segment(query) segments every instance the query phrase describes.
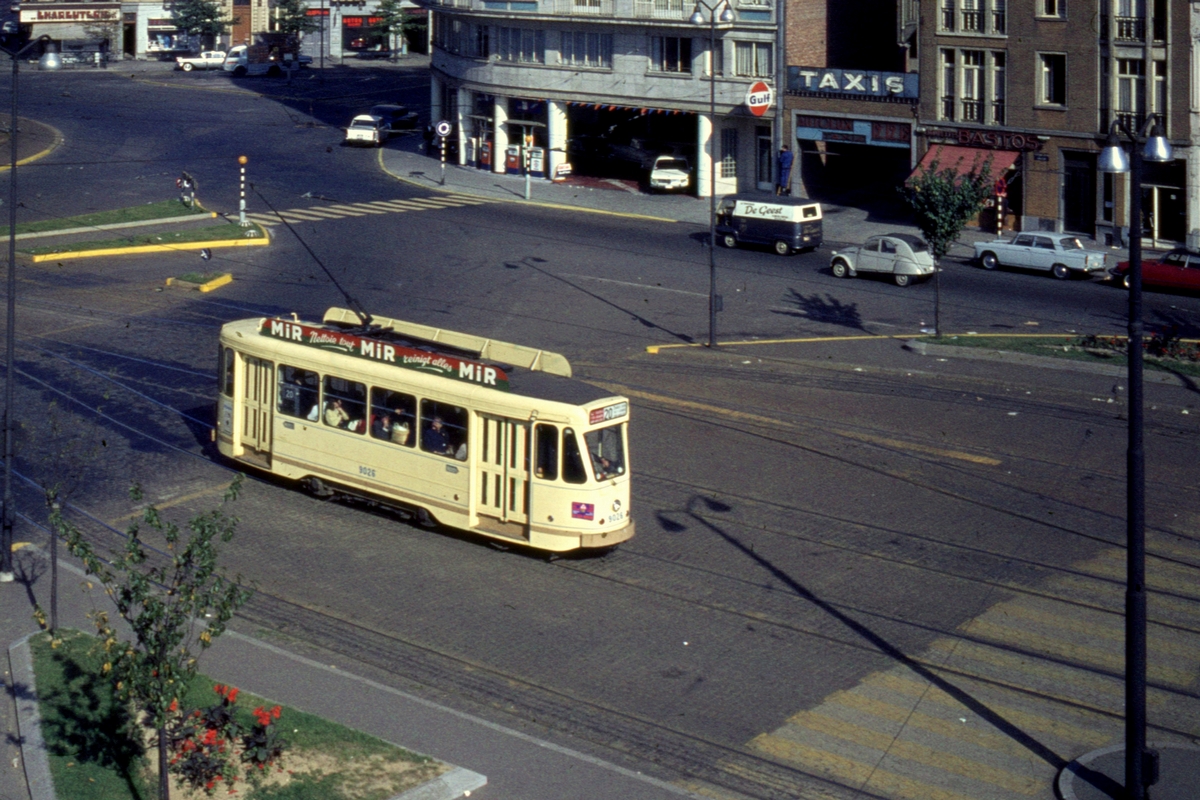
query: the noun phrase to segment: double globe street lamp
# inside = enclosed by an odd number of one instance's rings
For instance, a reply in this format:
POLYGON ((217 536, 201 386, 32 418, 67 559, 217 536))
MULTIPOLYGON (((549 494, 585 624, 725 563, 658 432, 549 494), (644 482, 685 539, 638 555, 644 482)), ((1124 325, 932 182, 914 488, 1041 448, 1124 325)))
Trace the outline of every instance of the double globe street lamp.
POLYGON ((1159 115, 1151 114, 1136 134, 1120 116, 1111 124, 1106 144, 1098 159, 1098 169, 1104 173, 1129 174, 1129 196, 1128 347, 1127 546, 1126 629, 1126 698, 1125 789, 1128 800, 1146 800, 1148 787, 1157 781, 1158 753, 1146 747, 1146 675, 1147 671, 1145 565, 1145 496, 1143 426, 1142 221, 1142 161, 1168 162, 1173 160, 1172 147, 1163 134, 1159 115), (1129 154, 1122 148, 1118 130, 1130 140, 1129 154))
POLYGON ((707 21, 710 28, 709 66, 710 98, 710 107, 708 139, 710 175, 709 189, 710 201, 710 235, 708 241, 710 276, 709 307, 709 331, 708 344, 710 348, 716 346, 716 317, 720 304, 720 299, 716 292, 715 247, 716 243, 715 224, 716 198, 716 142, 715 137, 716 125, 715 90, 717 70, 716 39, 717 25, 730 25, 736 17, 728 0, 720 0, 711 4, 701 0, 697 0, 689 20, 693 25, 702 26, 706 21, 704 11, 708 12, 707 21))

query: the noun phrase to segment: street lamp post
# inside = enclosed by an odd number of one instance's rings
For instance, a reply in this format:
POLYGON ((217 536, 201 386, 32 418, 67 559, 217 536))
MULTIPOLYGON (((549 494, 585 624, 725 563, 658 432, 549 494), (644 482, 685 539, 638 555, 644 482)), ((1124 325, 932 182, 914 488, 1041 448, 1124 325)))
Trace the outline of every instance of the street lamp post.
POLYGON ((1142 160, 1165 162, 1173 159, 1172 148, 1162 132, 1158 115, 1151 114, 1139 132, 1135 133, 1119 118, 1111 124, 1106 145, 1098 161, 1098 169, 1108 173, 1130 173, 1129 231, 1128 382, 1127 510, 1126 661, 1125 697, 1126 705, 1125 786, 1127 800, 1146 800, 1148 787, 1157 781, 1158 753, 1146 747, 1146 673, 1147 669, 1145 567, 1145 503, 1143 425, 1142 231, 1142 160), (1126 155, 1117 136, 1119 128, 1131 142, 1130 155, 1126 155))
POLYGON ((696 0, 695 8, 688 21, 697 26, 705 24, 704 9, 708 12, 708 22, 710 29, 709 65, 710 91, 710 128, 708 137, 709 145, 710 177, 709 193, 710 197, 709 231, 710 235, 708 240, 710 281, 709 302, 709 328, 708 347, 716 347, 716 317, 720 304, 720 298, 716 293, 715 247, 716 173, 716 143, 714 134, 716 130, 715 88, 716 78, 716 34, 718 21, 725 26, 732 23, 735 17, 728 0, 719 0, 711 4, 701 0, 696 0))
POLYGON ((9 240, 8 255, 4 422, 4 469, 3 506, 0 512, 0 582, 11 582, 14 578, 12 552, 15 511, 12 490, 12 463, 14 455, 14 440, 15 328, 16 298, 16 230, 18 142, 18 79, 20 58, 35 46, 50 40, 49 35, 44 35, 14 51, 5 50, 10 56, 12 63, 12 74, 10 122, 10 159, 9 240))

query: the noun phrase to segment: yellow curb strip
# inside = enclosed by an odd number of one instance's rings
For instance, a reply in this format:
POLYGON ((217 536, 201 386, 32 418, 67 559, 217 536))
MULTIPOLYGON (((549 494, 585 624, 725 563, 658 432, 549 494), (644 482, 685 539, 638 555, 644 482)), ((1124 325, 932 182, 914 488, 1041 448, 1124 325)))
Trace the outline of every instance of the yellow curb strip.
POLYGON ((222 286, 232 282, 233 278, 232 273, 226 273, 198 287, 200 292, 205 293, 212 291, 222 286))
MULTIPOLYGON (((902 339, 918 338, 926 334, 869 335, 828 337, 816 337, 754 340, 726 342, 717 342, 718 346, 734 346, 824 342, 902 339)), ((703 347, 707 347, 706 343, 697 342, 693 343, 663 344, 647 346, 646 351, 650 354, 658 354, 660 350, 703 347)))
POLYGON ((136 254, 219 248, 268 246, 270 242, 269 237, 265 236, 252 239, 222 240, 190 242, 167 245, 149 245, 98 250, 56 253, 35 255, 30 258, 34 263, 112 255, 136 254))
MULTIPOLYGON (((48 155, 58 148, 63 142, 65 138, 62 133, 52 126, 38 121, 38 123, 54 132, 54 139, 48 147, 41 151, 18 161, 16 166, 20 167, 40 159, 48 155)), ((8 162, 0 166, 0 172, 5 172, 10 170, 11 166, 8 162)))

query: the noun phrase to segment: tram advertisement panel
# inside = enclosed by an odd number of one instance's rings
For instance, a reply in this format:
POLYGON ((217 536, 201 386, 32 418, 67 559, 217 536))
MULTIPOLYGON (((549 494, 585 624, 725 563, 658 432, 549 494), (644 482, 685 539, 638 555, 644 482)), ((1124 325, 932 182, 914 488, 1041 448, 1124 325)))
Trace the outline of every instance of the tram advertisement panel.
POLYGON ((275 318, 267 318, 262 321, 260 333, 269 337, 405 368, 509 392, 509 379, 504 370, 496 366, 444 354, 434 353, 376 339, 275 318))

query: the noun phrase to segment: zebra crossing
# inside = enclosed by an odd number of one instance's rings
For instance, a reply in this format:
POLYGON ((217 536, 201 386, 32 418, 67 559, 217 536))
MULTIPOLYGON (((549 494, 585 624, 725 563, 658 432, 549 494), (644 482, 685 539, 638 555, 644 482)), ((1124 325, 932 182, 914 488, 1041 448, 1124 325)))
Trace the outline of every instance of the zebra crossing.
POLYGON ((492 201, 465 195, 446 194, 429 197, 312 206, 283 210, 278 213, 246 213, 246 219, 264 226, 280 225, 281 219, 290 224, 400 213, 415 211, 425 211, 481 205, 492 201))
MULTIPOLYGON (((754 751, 870 795, 909 800, 1052 800, 1058 771, 1075 757, 1124 740, 1124 684, 1123 549, 1112 548, 1085 562, 1072 565, 1035 590, 1013 586, 999 602, 949 635, 933 641, 923 653, 829 696, 816 707, 793 714, 781 727, 755 737, 747 746, 754 751)), ((1150 743, 1194 743, 1200 736, 1200 542, 1190 538, 1150 534, 1147 572, 1149 589, 1147 736, 1150 743)))

